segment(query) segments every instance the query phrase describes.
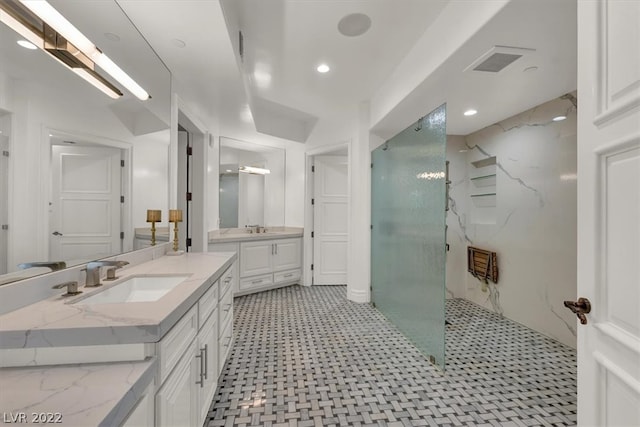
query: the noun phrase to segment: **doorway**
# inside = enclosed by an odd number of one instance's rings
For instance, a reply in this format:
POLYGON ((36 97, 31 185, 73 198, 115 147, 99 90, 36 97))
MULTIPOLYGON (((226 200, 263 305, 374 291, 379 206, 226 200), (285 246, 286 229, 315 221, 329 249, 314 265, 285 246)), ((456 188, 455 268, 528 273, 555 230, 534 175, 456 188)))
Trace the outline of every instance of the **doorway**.
MULTIPOLYGON (((178 226, 178 249, 190 252, 206 252, 208 248, 208 232, 209 228, 208 213, 208 201, 213 196, 208 194, 209 183, 208 168, 209 150, 213 144, 209 133, 201 129, 205 127, 191 119, 183 110, 178 110, 177 155, 177 195, 176 208, 182 211, 182 223, 170 225, 173 227, 178 226)), ((169 232, 173 237, 173 229, 169 232)))
POLYGON ((119 148, 94 144, 74 138, 70 135, 62 135, 50 133, 51 151, 51 196, 49 204, 49 260, 64 261, 71 265, 116 254, 123 253, 125 200, 123 171, 124 167, 124 153, 119 148))
POLYGON ((349 228, 348 224, 349 202, 349 159, 348 144, 341 144, 310 152, 307 157, 307 191, 309 202, 305 211, 305 230, 310 230, 308 237, 305 241, 305 256, 305 265, 310 265, 310 269, 305 269, 305 282, 314 285, 342 285, 347 284, 349 228))

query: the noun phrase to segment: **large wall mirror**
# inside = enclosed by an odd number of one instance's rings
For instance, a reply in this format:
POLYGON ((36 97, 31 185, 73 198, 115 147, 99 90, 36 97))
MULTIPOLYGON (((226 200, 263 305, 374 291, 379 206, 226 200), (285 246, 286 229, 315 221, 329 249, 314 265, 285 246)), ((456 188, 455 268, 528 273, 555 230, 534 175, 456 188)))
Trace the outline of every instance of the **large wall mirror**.
MULTIPOLYGON (((73 50, 68 47, 55 52, 55 57, 41 45, 31 49, 20 46, 28 37, 7 8, 21 4, 14 0, 3 1, 0 7, 0 148, 3 154, 0 165, 0 284, 11 283, 26 277, 132 250, 135 228, 146 227, 146 209, 168 210, 171 74, 114 0, 94 0, 86 2, 71 0, 49 0, 50 4, 150 95, 150 99, 140 100, 95 61, 94 72, 122 94, 114 98, 85 80, 88 69, 62 63, 58 58, 73 50)), ((35 28, 43 28, 43 20, 30 16, 25 20, 35 28)))
POLYGON ((284 208, 285 182, 285 150, 224 137, 220 137, 220 163, 219 167, 220 179, 219 216, 221 229, 240 228, 252 225, 258 225, 267 227, 284 226, 285 216, 284 208))

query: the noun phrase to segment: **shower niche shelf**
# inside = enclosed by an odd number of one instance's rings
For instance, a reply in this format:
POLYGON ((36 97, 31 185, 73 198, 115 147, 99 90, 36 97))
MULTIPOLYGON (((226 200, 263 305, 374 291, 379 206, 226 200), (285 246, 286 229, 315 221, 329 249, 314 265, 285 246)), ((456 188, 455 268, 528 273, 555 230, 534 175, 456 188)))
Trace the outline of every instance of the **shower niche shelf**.
POLYGON ((487 175, 479 176, 470 179, 473 183, 475 187, 494 187, 495 189, 496 183, 496 175, 495 173, 487 175))
POLYGON ((496 157, 491 157, 471 162, 469 185, 469 195, 471 199, 471 222, 477 224, 496 224, 497 190, 497 178, 496 157))

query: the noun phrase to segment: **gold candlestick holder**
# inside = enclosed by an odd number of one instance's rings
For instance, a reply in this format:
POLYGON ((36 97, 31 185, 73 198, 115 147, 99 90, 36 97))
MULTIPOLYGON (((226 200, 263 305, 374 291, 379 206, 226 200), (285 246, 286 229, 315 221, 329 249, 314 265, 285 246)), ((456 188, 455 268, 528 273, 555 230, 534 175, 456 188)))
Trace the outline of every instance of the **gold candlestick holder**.
POLYGON ((151 223, 151 246, 155 246, 156 244, 156 228, 155 226, 156 222, 160 222, 161 220, 161 210, 147 210, 147 222, 151 223))
POLYGON ((178 223, 182 221, 182 210, 177 209, 173 210, 169 210, 169 222, 174 224, 174 235, 173 248, 173 252, 166 253, 169 255, 179 255, 184 253, 184 251, 178 249, 178 244, 179 240, 178 235, 179 230, 178 223))

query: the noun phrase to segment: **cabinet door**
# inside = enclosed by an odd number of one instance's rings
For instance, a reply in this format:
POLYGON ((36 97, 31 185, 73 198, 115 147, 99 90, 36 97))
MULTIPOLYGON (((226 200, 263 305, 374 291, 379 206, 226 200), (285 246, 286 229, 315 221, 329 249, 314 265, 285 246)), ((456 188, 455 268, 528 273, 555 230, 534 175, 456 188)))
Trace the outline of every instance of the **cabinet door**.
POLYGON ((204 361, 203 365, 203 382, 202 386, 198 385, 200 393, 199 409, 200 408, 198 425, 202 425, 214 396, 217 383, 218 375, 218 315, 215 311, 205 323, 198 336, 198 348, 204 361))
POLYGON ((275 248, 272 240, 267 241, 251 242, 244 242, 240 244, 240 273, 241 277, 245 277, 262 274, 271 273, 272 271, 272 258, 275 248))
POLYGON ((156 426, 173 426, 198 425, 199 407, 199 390, 200 386, 196 383, 200 378, 200 359, 195 357, 199 354, 196 347, 196 341, 194 340, 185 353, 183 357, 169 376, 156 396, 156 426))
POLYGON ((301 267, 301 238, 292 238, 290 239, 282 239, 274 241, 275 247, 273 262, 273 270, 278 271, 296 269, 301 267))

